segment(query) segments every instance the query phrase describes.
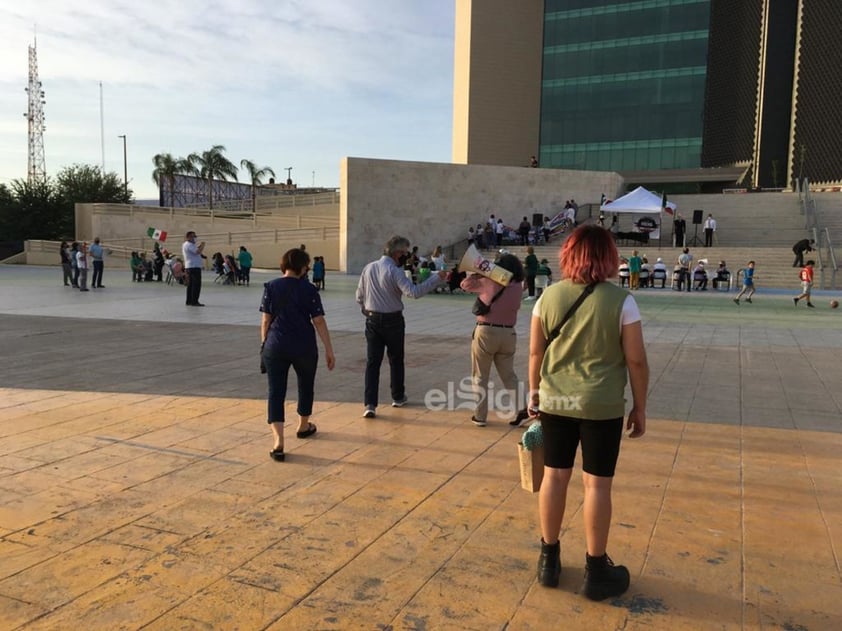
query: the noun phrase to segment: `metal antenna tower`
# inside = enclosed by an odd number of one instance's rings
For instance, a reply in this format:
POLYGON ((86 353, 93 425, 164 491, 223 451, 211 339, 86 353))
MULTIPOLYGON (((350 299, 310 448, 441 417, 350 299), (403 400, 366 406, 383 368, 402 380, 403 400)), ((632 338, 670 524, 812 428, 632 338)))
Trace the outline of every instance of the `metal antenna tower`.
POLYGON ((43 133, 45 129, 44 116, 45 95, 38 77, 37 58, 37 39, 32 46, 28 46, 29 70, 29 77, 27 90, 28 98, 28 110, 24 115, 28 121, 28 180, 30 184, 46 181, 46 171, 43 133))

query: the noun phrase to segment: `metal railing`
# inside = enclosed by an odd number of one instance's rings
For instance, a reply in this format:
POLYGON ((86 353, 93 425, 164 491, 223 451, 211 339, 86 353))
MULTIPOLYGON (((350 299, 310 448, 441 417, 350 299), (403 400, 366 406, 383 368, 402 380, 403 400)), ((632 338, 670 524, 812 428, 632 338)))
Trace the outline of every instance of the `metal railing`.
POLYGON ((805 227, 809 232, 816 245, 817 266, 819 271, 819 288, 836 289, 836 274, 838 266, 828 227, 822 228, 819 220, 816 202, 812 195, 808 179, 804 177, 803 181, 797 181, 796 185, 802 214, 805 216, 805 227), (829 287, 826 287, 825 278, 825 268, 830 269, 830 280, 829 287), (827 261, 821 252, 825 249, 827 261))
POLYGON ((138 214, 153 215, 158 215, 172 219, 176 217, 202 217, 209 218, 212 225, 215 219, 225 219, 248 220, 256 227, 259 218, 271 218, 273 222, 287 222, 294 223, 294 227, 300 228, 309 227, 338 226, 339 218, 335 218, 323 216, 311 216, 299 214, 291 215, 276 215, 269 211, 260 211, 254 214, 250 208, 246 211, 239 211, 222 208, 190 208, 145 206, 130 204, 120 204, 98 203, 92 205, 92 214, 99 215, 126 216, 130 218, 138 214))
POLYGON ((815 249, 817 260, 818 258, 817 265, 819 272, 819 281, 818 288, 824 288, 824 266, 821 248, 821 234, 818 229, 819 228, 814 227, 810 230, 811 238, 816 245, 815 249))
POLYGON ((259 195, 257 198, 257 212, 283 208, 338 204, 340 203, 340 193, 338 189, 334 191, 307 194, 287 195, 259 195))
MULTIPOLYGON (((48 240, 26 240, 24 243, 24 253, 40 253, 54 254, 58 257, 61 242, 48 240)), ((109 257, 115 257, 127 260, 131 258, 131 252, 144 248, 133 247, 113 244, 109 242, 108 244, 103 244, 107 252, 109 257)))
POLYGON ((240 243, 246 240, 250 242, 262 242, 297 241, 305 242, 309 240, 314 241, 333 239, 339 239, 340 230, 338 226, 323 226, 321 227, 311 227, 284 229, 280 228, 266 230, 248 231, 231 231, 218 233, 202 234, 202 240, 217 242, 224 240, 230 245, 240 243))
MULTIPOLYGON (((336 204, 340 203, 340 192, 337 190, 314 193, 264 193, 259 191, 254 199, 250 196, 246 198, 230 199, 222 199, 213 202, 213 210, 224 212, 234 212, 251 213, 255 205, 257 212, 283 208, 302 207, 336 204)), ((208 201, 186 204, 183 208, 188 209, 209 209, 208 201)))
MULTIPOLYGON (((829 289, 836 289, 836 273, 838 270, 838 265, 828 227, 821 230, 824 237, 824 242, 827 249, 830 266, 831 276, 829 289)), ((822 287, 825 287, 822 282, 822 287)))
MULTIPOLYGON (((321 241, 339 238, 339 226, 305 227, 304 228, 233 231, 214 233, 202 233, 202 240, 218 244, 223 242, 229 245, 238 245, 243 242, 253 243, 258 242, 264 243, 321 241)), ((108 256, 129 259, 133 251, 152 252, 155 241, 148 237, 114 238, 103 242, 103 247, 112 252, 108 256)), ((58 261, 60 241, 28 240, 24 242, 25 252, 55 254, 58 261)), ((175 253, 180 253, 180 244, 174 247, 175 253)), ((166 244, 162 244, 162 249, 166 249, 166 244)))
POLYGON ((817 207, 816 202, 811 192, 808 179, 806 177, 797 189, 800 211, 805 218, 805 229, 810 230, 821 230, 818 218, 817 207))

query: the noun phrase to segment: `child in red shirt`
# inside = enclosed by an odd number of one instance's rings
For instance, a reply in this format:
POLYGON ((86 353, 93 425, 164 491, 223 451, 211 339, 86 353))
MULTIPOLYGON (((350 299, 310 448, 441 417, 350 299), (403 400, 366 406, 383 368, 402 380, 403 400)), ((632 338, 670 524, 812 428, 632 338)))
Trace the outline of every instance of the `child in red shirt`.
POLYGON ((794 305, 797 305, 800 299, 805 298, 807 299, 807 306, 814 309, 814 305, 810 302, 812 283, 813 285, 813 267, 815 263, 813 260, 808 260, 805 265, 801 270, 799 276, 801 281, 802 293, 793 298, 794 305))

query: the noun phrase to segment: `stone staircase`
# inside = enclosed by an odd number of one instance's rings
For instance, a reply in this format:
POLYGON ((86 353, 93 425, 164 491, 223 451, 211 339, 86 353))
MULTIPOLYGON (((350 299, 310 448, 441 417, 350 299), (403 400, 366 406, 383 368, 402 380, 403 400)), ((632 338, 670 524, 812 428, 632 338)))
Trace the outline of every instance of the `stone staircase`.
MULTIPOLYGON (((718 226, 713 247, 689 246, 695 260, 706 259, 714 270, 720 260, 724 260, 733 274, 745 266, 749 260, 754 260, 756 265, 755 277, 758 288, 799 289, 797 270, 792 267, 794 257, 791 248, 794 243, 809 236, 796 193, 769 193, 693 195, 677 195, 670 198, 687 222, 687 243, 691 241, 696 233, 692 222, 693 210, 702 210, 705 218, 710 212, 717 221, 718 226)), ((842 193, 815 193, 815 197, 820 226, 828 227, 838 251, 842 249, 842 193)), ((656 242, 645 246, 619 245, 620 255, 628 257, 635 248, 653 264, 660 256, 670 270, 675 263, 682 249, 671 247, 672 228, 671 219, 665 215, 661 247, 656 242)), ((552 243, 535 247, 536 256, 547 259, 552 270, 554 280, 559 279, 558 254, 562 239, 558 236, 552 243)), ((816 271, 816 288, 832 289, 830 269, 816 271)), ((620 215, 620 231, 633 230, 631 215, 620 215)), ((522 258, 526 256, 526 247, 509 245, 504 247, 522 258)), ((698 240, 704 242, 704 231, 699 225, 698 240)), ((813 253, 804 258, 819 259, 813 253)))
MULTIPOLYGON (((693 210, 702 210, 704 219, 711 212, 718 223, 715 245, 727 247, 750 247, 785 246, 788 251, 794 243, 808 236, 805 226, 805 218, 801 213, 797 194, 787 192, 775 193, 723 194, 693 195, 677 195, 669 199, 678 205, 678 211, 687 222, 686 242, 688 246, 696 231, 692 222, 693 210)), ((672 226, 664 218, 664 240, 669 242, 672 232, 672 226)), ((704 229, 698 225, 698 239, 704 243, 704 229)))
MULTIPOLYGON (((751 260, 755 261, 755 277, 757 289, 769 288, 798 290, 799 286, 798 270, 792 267, 794 257, 790 246, 739 247, 721 247, 690 247, 690 253, 694 256, 694 260, 707 259, 709 263, 708 269, 715 270, 720 260, 726 261, 729 270, 734 274, 751 260)), ((649 262, 654 264, 658 257, 662 257, 669 270, 675 265, 682 249, 669 247, 638 247, 641 256, 646 256, 649 262)), ((553 281, 560 279, 558 257, 561 241, 535 247, 535 253, 539 260, 546 258, 553 273, 553 281)), ((523 259, 526 255, 526 248, 522 246, 505 246, 506 249, 523 259)), ((821 276, 818 270, 815 277, 815 288, 833 289, 829 286, 830 276, 826 274, 824 287, 819 287, 821 276)), ((619 249, 621 256, 631 257, 633 247, 620 246, 619 249)))
POLYGON ((842 212, 842 193, 813 193, 812 197, 815 201, 818 223, 821 228, 828 228, 830 233, 833 244, 842 251, 842 212))

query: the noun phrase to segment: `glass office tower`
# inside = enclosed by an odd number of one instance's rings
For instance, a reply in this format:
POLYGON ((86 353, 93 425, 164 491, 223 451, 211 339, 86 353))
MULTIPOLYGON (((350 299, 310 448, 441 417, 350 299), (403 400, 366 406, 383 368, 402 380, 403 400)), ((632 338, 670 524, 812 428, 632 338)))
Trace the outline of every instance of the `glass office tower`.
POLYGON ((540 164, 545 167, 608 171, 635 171, 699 167, 701 156, 710 13, 710 0, 545 0, 542 92, 540 130, 540 164))

